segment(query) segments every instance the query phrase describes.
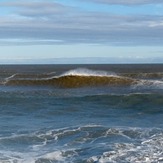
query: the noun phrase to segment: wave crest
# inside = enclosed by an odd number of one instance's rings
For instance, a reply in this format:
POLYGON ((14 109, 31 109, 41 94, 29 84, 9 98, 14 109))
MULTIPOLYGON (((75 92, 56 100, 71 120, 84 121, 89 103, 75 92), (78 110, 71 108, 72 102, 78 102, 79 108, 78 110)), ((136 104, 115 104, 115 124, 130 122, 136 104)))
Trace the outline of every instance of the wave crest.
POLYGON ((116 76, 116 73, 112 72, 108 72, 99 70, 94 71, 96 70, 92 70, 85 68, 76 68, 78 69, 71 70, 66 72, 61 75, 62 76, 102 76, 100 77, 109 76, 116 76))

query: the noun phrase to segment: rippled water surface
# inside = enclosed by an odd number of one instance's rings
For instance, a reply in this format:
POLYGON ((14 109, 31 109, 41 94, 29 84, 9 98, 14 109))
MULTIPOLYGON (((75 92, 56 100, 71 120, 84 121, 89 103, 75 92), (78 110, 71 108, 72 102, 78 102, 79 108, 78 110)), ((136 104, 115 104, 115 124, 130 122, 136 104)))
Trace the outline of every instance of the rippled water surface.
POLYGON ((0 163, 74 163, 163 163, 163 65, 31 65, 25 66, 21 65, 17 66, 5 66, 0 66, 0 163))

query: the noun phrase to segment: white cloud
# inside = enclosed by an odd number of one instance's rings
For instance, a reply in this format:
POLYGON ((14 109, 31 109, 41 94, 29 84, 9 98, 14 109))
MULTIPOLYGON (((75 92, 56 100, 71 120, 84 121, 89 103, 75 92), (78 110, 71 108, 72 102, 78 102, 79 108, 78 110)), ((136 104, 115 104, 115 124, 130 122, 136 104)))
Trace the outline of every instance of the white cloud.
POLYGON ((45 1, 39 0, 41 1, 37 1, 27 0, 29 1, 21 0, 13 0, 15 1, 11 1, 0 3, 1 8, 2 7, 9 7, 15 9, 15 14, 19 14, 19 16, 36 17, 46 16, 54 14, 60 14, 64 13, 71 8, 69 7, 67 7, 61 4, 53 2, 54 1, 48 1, 50 0, 45 1))
POLYGON ((163 28, 163 21, 153 21, 148 25, 151 27, 158 27, 163 28))
POLYGON ((152 4, 163 4, 163 1, 161 0, 88 0, 90 1, 100 3, 110 4, 121 5, 137 5, 152 4))

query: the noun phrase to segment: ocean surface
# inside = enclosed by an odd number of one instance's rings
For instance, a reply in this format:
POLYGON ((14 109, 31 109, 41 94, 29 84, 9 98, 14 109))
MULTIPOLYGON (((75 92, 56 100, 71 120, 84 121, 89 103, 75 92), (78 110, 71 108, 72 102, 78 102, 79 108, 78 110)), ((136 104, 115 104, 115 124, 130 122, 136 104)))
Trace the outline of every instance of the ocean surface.
POLYGON ((0 163, 163 163, 163 64, 131 65, 113 65, 0 65, 0 163))

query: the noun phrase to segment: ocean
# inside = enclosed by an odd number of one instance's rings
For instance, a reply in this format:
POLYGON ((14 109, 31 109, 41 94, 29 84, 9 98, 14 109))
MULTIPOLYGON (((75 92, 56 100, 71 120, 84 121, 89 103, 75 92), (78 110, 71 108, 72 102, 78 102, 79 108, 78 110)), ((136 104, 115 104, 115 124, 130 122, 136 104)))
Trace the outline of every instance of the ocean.
POLYGON ((88 65, 0 65, 0 163, 163 163, 163 64, 116 64, 88 65))

